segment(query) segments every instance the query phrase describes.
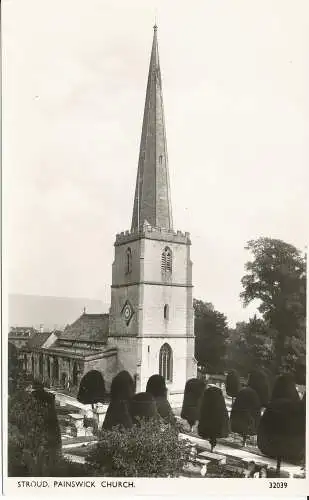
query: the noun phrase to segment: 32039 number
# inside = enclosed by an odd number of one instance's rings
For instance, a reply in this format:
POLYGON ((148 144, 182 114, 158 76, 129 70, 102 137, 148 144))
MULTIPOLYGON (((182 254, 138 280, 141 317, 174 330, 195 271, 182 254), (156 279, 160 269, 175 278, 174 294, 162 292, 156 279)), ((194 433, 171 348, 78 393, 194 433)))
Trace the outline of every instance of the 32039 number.
POLYGON ((281 482, 273 481, 269 483, 269 488, 287 488, 288 484, 287 482, 281 482))

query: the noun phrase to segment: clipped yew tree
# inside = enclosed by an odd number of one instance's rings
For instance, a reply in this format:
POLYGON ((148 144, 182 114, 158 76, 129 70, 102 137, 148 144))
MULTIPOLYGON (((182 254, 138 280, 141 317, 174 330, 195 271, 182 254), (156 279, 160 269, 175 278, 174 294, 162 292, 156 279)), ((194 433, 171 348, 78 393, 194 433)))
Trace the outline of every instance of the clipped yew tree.
POLYGON ((209 441, 211 446, 211 452, 216 445, 218 438, 227 437, 229 433, 229 418, 224 398, 221 389, 212 385, 204 391, 203 397, 201 405, 200 416, 198 427, 198 433, 200 437, 209 441))
POLYGON ((226 392, 228 396, 232 397, 232 401, 237 395, 241 388, 240 377, 237 371, 233 369, 228 372, 226 378, 225 387, 226 385, 226 392))
POLYGON ((131 399, 129 405, 129 409, 131 417, 134 423, 140 423, 140 421, 146 419, 148 420, 153 418, 159 420, 160 418, 157 408, 156 402, 154 398, 150 393, 146 392, 142 392, 134 395, 131 399))
MULTIPOLYGON (((185 441, 179 439, 179 434, 174 426, 162 425, 158 418, 144 418, 130 428, 118 427, 103 432, 98 443, 91 451, 86 459, 92 475, 103 477, 179 477, 182 473, 184 465, 188 462, 190 449, 185 441)), ((138 394, 137 402, 141 398, 138 394)))
POLYGON ((152 395, 155 400, 156 404, 157 410, 162 419, 167 423, 175 424, 176 420, 169 402, 167 398, 167 390, 164 377, 158 374, 156 374, 151 376, 148 380, 146 387, 146 392, 152 395))
POLYGON ((106 394, 105 389, 105 385, 104 380, 102 375, 99 371, 95 370, 91 370, 85 374, 81 380, 77 397, 78 401, 84 404, 91 404, 93 409, 95 404, 101 402, 102 404, 105 400, 106 394))
POLYGON ((111 429, 116 426, 121 426, 125 428, 130 428, 132 425, 132 419, 129 410, 129 402, 134 394, 134 382, 130 374, 126 371, 121 371, 113 378, 110 391, 110 401, 103 424, 103 429, 111 429))
POLYGON ((269 404, 261 418, 257 438, 257 443, 261 452, 267 456, 277 460, 277 473, 280 474, 281 461, 284 460, 295 462, 299 462, 304 459, 305 449, 305 406, 302 401, 294 401, 290 399, 275 399, 269 404))
POLYGON ((8 399, 8 476, 49 476, 57 463, 59 459, 61 451, 61 436, 55 408, 55 399, 53 395, 46 392, 37 386, 35 391, 31 393, 22 389, 17 389, 8 399))
POLYGON ((198 422, 200 414, 200 409, 203 395, 205 388, 205 383, 202 379, 192 378, 186 382, 183 401, 181 413, 181 418, 187 421, 190 426, 192 431, 193 426, 198 422))
POLYGON ((248 436, 256 435, 260 420, 260 412, 261 404, 258 395, 255 390, 249 387, 247 387, 240 390, 232 406, 231 415, 230 414, 231 431, 240 435, 243 439, 243 445, 245 447, 248 436))
POLYGON ((278 376, 275 381, 274 386, 272 393, 271 400, 272 401, 279 399, 287 399, 298 402, 300 398, 295 384, 293 375, 289 373, 285 373, 278 376))
POLYGON ((250 372, 248 382, 248 386, 255 390, 259 397, 260 401, 261 407, 265 407, 268 403, 270 399, 270 384, 267 377, 266 373, 261 370, 254 370, 250 372))

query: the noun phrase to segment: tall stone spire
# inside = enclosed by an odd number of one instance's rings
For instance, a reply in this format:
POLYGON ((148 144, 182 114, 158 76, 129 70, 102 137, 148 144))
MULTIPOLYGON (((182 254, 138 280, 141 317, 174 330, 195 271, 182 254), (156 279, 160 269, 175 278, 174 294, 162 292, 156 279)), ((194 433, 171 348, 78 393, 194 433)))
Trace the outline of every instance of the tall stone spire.
POLYGON ((167 229, 172 229, 172 215, 166 139, 161 77, 157 38, 157 27, 155 24, 149 70, 141 139, 135 195, 131 230, 136 232, 145 222, 154 227, 159 227, 167 229))

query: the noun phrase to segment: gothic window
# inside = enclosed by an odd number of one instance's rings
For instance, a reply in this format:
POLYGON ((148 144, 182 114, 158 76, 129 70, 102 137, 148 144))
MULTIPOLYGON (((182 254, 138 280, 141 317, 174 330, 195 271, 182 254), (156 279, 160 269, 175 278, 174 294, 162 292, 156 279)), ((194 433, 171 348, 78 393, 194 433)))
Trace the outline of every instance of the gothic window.
POLYGON ((165 381, 168 382, 172 382, 173 374, 173 367, 172 350, 169 344, 165 343, 166 344, 163 344, 160 350, 159 357, 159 374, 164 377, 165 381))
POLYGON ((127 248, 126 253, 126 257, 125 272, 126 274, 130 274, 132 270, 132 253, 130 248, 127 248))
POLYGON ((169 306, 170 305, 166 304, 164 306, 164 319, 167 320, 169 319, 169 306))
POLYGON ((163 157, 161 154, 159 157, 159 164, 162 164, 163 157))
POLYGON ((170 248, 166 246, 162 254, 161 263, 161 270, 163 274, 167 275, 172 273, 172 252, 170 248))

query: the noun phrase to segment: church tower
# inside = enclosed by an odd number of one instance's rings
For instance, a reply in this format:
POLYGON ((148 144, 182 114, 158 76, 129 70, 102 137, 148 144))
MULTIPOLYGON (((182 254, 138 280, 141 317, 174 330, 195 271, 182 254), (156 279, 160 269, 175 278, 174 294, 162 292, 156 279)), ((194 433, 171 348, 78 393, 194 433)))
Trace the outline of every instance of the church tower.
POLYGON ((162 87, 157 38, 157 26, 154 26, 153 41, 150 62, 143 121, 131 230, 117 235, 115 243, 115 254, 112 275, 109 344, 117 349, 117 372, 125 368, 136 378, 136 391, 145 391, 148 377, 159 372, 165 377, 170 399, 174 405, 181 402, 186 380, 196 375, 196 363, 194 357, 194 331, 192 285, 192 263, 190 259, 190 240, 189 233, 174 231, 173 227, 167 149, 162 92, 162 87))

